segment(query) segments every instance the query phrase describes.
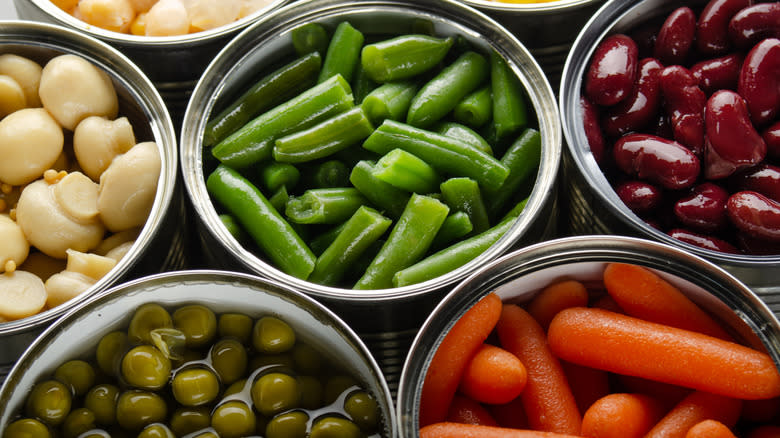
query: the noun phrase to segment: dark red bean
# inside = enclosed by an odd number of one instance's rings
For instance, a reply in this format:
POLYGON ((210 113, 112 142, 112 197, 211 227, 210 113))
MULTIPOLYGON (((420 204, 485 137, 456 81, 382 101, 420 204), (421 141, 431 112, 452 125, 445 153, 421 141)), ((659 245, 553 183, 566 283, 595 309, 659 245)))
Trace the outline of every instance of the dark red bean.
POLYGON ((780 242, 774 242, 766 239, 753 237, 747 233, 739 232, 736 235, 736 241, 738 246, 744 253, 752 255, 775 255, 780 254, 780 242))
POLYGON ((660 73, 659 82, 661 91, 665 100, 667 111, 670 115, 673 131, 673 139, 692 150, 697 156, 701 156, 704 145, 704 110, 707 100, 707 95, 698 87, 698 81, 688 69, 679 65, 665 67, 660 73))
POLYGON ((699 15, 697 26, 696 41, 697 48, 700 53, 707 55, 713 55, 724 54, 730 49, 730 42, 728 30, 730 20, 736 13, 752 4, 752 0, 711 0, 705 7, 699 15))
POLYGON ((727 203, 727 213, 733 224, 742 231, 754 237, 767 239, 773 242, 780 242, 780 203, 756 192, 750 191, 742 191, 731 195, 727 203))
POLYGON ((700 171, 700 163, 698 159, 689 149, 674 141, 647 134, 627 134, 617 140, 613 148, 613 155, 618 168, 627 174, 669 189, 680 189, 689 187, 695 183, 700 171))
POLYGON ((636 214, 642 214, 656 209, 661 203, 663 196, 662 191, 656 186, 643 181, 629 181, 619 184, 615 189, 617 194, 626 206, 636 214))
POLYGON ((777 159, 780 159, 780 120, 771 125, 763 131, 762 137, 766 143, 767 149, 767 156, 777 159))
POLYGON ((738 170, 752 166, 761 162, 766 154, 766 144, 751 123, 745 101, 737 93, 727 90, 722 90, 715 93, 708 99, 705 111, 705 130, 706 136, 704 158, 704 174, 707 179, 717 179, 724 178, 734 173, 738 170))
POLYGON ((609 136, 616 137, 632 131, 638 131, 648 126, 657 116, 661 103, 659 83, 659 74, 663 67, 659 61, 653 58, 645 58, 639 62, 639 71, 637 81, 630 95, 615 106, 610 107, 602 122, 604 130, 609 136))
POLYGON ((724 89, 736 90, 744 57, 739 52, 725 56, 701 61, 693 65, 690 70, 693 75, 698 81, 699 86, 706 94, 710 95, 716 91, 724 89))
POLYGON ((599 108, 591 102, 584 96, 580 96, 580 104, 583 120, 583 125, 588 145, 597 163, 602 163, 605 146, 605 142, 600 123, 599 108))
POLYGON ((706 182, 695 186, 691 194, 680 199, 674 205, 674 214, 681 223, 692 229, 706 233, 712 233, 724 227, 728 220, 725 209, 729 194, 725 189, 718 185, 713 183, 706 182))
POLYGON ((706 249, 714 251, 735 254, 739 254, 741 251, 729 243, 721 239, 687 230, 678 228, 670 230, 667 234, 671 237, 686 243, 706 249))
POLYGON ((746 56, 741 68, 737 91, 745 99, 750 113, 751 119, 755 125, 761 126, 775 120, 780 110, 780 38, 768 38, 755 45, 746 56))
POLYGON ((748 190, 760 193, 780 203, 780 167, 765 163, 759 165, 742 172, 735 176, 735 184, 739 190, 748 190))
POLYGON ((634 41, 628 36, 621 34, 616 34, 608 37, 597 46, 585 78, 585 94, 593 103, 604 106, 611 106, 626 98, 630 93, 636 78, 638 62, 638 50, 634 41))
POLYGON ((690 50, 693 44, 696 33, 696 16, 690 7, 680 7, 670 13, 667 17, 659 32, 654 45, 654 57, 666 65, 677 64, 682 64, 687 58, 690 50))
POLYGON ((669 115, 666 112, 662 111, 656 119, 653 131, 655 134, 657 136, 665 138, 673 138, 674 134, 672 126, 669 115))
POLYGON ((766 3, 758 3, 742 9, 733 16, 729 23, 729 36, 732 42, 739 48, 746 49, 766 38, 780 38, 780 2, 770 2, 766 3))

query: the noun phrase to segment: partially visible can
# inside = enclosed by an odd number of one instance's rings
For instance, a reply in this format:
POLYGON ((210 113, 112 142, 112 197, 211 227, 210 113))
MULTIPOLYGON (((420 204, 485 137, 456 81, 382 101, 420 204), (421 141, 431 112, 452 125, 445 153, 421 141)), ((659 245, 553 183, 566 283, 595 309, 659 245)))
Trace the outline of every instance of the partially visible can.
POLYGON ((49 24, 18 21, 0 22, 0 53, 13 53, 41 63, 59 54, 77 54, 108 73, 119 96, 119 113, 131 121, 137 141, 156 141, 161 157, 161 174, 154 203, 148 219, 132 247, 112 270, 80 296, 54 308, 24 319, 0 323, 0 381, 12 365, 43 329, 85 299, 121 281, 149 273, 182 268, 186 262, 184 223, 185 202, 180 185, 177 181, 178 169, 178 151, 174 128, 165 104, 156 89, 143 72, 126 57, 108 45, 76 31, 49 24))
POLYGON ((462 282, 445 297, 422 326, 406 359, 400 381, 396 405, 400 438, 413 438, 418 436, 421 389, 430 363, 438 347, 455 322, 471 307, 488 294, 495 293, 505 302, 520 304, 528 302, 546 286, 558 280, 576 280, 586 284, 602 284, 604 268, 609 263, 628 263, 648 268, 676 287, 743 343, 768 353, 776 365, 780 368, 780 320, 752 290, 735 277, 711 262, 675 247, 661 243, 632 237, 591 235, 561 238, 533 245, 506 255, 486 265, 462 282))

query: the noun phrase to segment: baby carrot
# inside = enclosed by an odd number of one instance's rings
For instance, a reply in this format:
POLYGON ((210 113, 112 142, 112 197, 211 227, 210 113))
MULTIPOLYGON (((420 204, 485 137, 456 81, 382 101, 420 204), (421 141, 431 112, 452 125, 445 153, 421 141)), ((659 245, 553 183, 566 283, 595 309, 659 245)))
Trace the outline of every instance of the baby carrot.
POLYGON ((715 420, 707 419, 698 423, 689 429, 684 438, 736 438, 733 432, 721 422, 715 420))
POLYGON ((698 333, 647 321, 608 311, 580 307, 563 310, 553 319, 548 331, 548 341, 551 350, 561 359, 621 374, 627 374, 737 398, 750 399, 770 398, 780 395, 780 374, 769 355, 751 348, 698 333))
POLYGON ((527 377, 525 366, 516 356, 500 347, 488 344, 483 344, 468 364, 460 382, 459 391, 481 403, 500 404, 511 401, 519 395, 525 386, 527 377))
POLYGON ((501 298, 492 293, 485 296, 465 313, 453 326, 445 336, 435 353, 428 368, 421 393, 419 416, 420 427, 444 420, 467 364, 492 331, 500 317, 502 306, 501 298))
POLYGON ((583 413, 597 400, 610 393, 609 373, 598 369, 583 366, 564 361, 560 361, 562 367, 566 376, 580 412, 583 413))
POLYGON ((453 398, 447 414, 446 421, 451 422, 467 424, 476 424, 490 426, 498 426, 498 424, 487 409, 477 401, 472 398, 457 393, 453 398))
POLYGON ((529 429, 527 418, 524 411, 521 398, 518 397, 510 402, 498 405, 486 405, 486 407, 500 427, 519 429, 529 429))
POLYGON ((526 308, 542 327, 546 330, 550 322, 557 313, 565 308, 574 307, 583 307, 587 305, 588 299, 588 292, 585 286, 581 282, 574 280, 563 280, 547 286, 529 302, 526 308))
POLYGON ((441 422, 424 427, 420 429, 419 438, 576 438, 577 435, 564 434, 531 430, 512 429, 508 428, 477 425, 463 424, 448 422, 441 422))
POLYGON ((664 413, 663 405, 651 397, 642 394, 622 393, 611 393, 599 399, 583 413, 582 430, 582 436, 590 438, 640 438, 658 422, 664 413))
POLYGON ((739 417, 742 404, 741 400, 721 396, 701 391, 695 391, 682 400, 674 407, 646 434, 644 438, 684 438, 688 430, 696 424, 703 420, 708 419, 716 420, 732 428, 739 417))
POLYGON ((733 340, 718 323, 686 296, 676 287, 645 267, 630 264, 612 263, 605 268, 603 276, 604 283, 608 293, 627 314, 646 320, 702 333, 726 340, 733 340))
POLYGON ((502 346, 521 360, 526 367, 527 373, 527 382, 521 396, 529 424, 533 429, 575 435, 580 433, 581 423, 581 416, 559 361, 550 351, 544 330, 528 312, 515 304, 505 304, 496 328, 502 346))

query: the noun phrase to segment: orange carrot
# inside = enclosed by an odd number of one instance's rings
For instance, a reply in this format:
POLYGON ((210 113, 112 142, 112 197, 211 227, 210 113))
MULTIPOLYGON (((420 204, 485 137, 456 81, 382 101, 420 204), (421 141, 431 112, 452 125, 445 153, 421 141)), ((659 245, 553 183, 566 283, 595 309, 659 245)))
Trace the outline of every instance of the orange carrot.
POLYGON ((691 427, 686 434, 684 438, 736 438, 733 432, 726 426, 722 423, 716 420, 707 419, 700 422, 691 427))
POLYGON ((747 438, 780 438, 780 426, 768 425, 763 425, 751 430, 747 436, 747 438))
POLYGON ((570 308, 559 313, 554 319, 548 331, 549 348, 561 359, 584 365, 617 373, 637 376, 736 398, 749 399, 771 398, 780 395, 780 373, 769 355, 751 348, 698 333, 642 320, 632 317, 599 309, 579 308, 570 308))
POLYGON ((609 374, 602 370, 583 366, 565 361, 560 361, 577 404, 580 412, 583 413, 597 400, 610 392, 609 374))
POLYGON ((479 402, 490 404, 501 404, 511 401, 521 393, 526 383, 527 373, 524 365, 516 356, 500 347, 488 344, 483 344, 469 362, 460 382, 459 390, 479 402))
POLYGON ((527 382, 521 396, 529 424, 533 429, 574 435, 580 434, 581 422, 581 415, 560 363, 548 348, 546 335, 537 321, 525 310, 514 304, 504 304, 499 322, 495 325, 502 347, 516 355, 527 368, 527 382))
POLYGON ((583 415, 582 428, 582 436, 589 438, 640 438, 655 425, 665 412, 661 403, 651 397, 642 394, 612 393, 597 400, 583 415))
POLYGON ((527 304, 526 309, 537 321, 546 330, 555 314, 564 309, 571 307, 586 306, 588 301, 588 292, 583 283, 575 280, 563 280, 551 284, 546 287, 527 304))
POLYGON ((606 294, 601 297, 592 303, 590 307, 596 308, 600 308, 606 310, 612 311, 618 313, 625 313, 618 304, 610 295, 606 294))
POLYGON ((684 438, 689 429, 701 421, 708 419, 716 420, 729 427, 733 427, 739 416, 742 404, 741 400, 721 396, 699 391, 695 391, 681 401, 673 408, 646 434, 644 438, 684 438))
POLYGON ((518 397, 508 403, 497 405, 487 405, 486 407, 497 422, 500 427, 519 429, 529 429, 528 421, 522 405, 522 399, 518 397))
POLYGON ((446 418, 450 403, 456 391, 466 366, 478 349, 483 343, 495 326, 500 316, 502 307, 501 299, 495 294, 491 293, 487 295, 466 312, 453 326, 445 336, 435 353, 430 364, 422 387, 419 416, 420 426, 442 421, 446 418))
POLYGON ((725 340, 734 340, 731 336, 708 314, 692 301, 676 287, 645 267, 636 265, 617 263, 612 263, 606 266, 603 276, 604 284, 609 294, 626 314, 649 321, 706 334, 725 340))
POLYGON ((559 433, 538 431, 486 426, 462 424, 447 422, 442 422, 423 427, 419 432, 419 438, 577 438, 576 435, 561 434, 559 433))
POLYGON ((451 422, 467 424, 474 424, 490 426, 498 426, 498 424, 487 409, 474 399, 457 393, 452 399, 446 419, 446 421, 451 422))

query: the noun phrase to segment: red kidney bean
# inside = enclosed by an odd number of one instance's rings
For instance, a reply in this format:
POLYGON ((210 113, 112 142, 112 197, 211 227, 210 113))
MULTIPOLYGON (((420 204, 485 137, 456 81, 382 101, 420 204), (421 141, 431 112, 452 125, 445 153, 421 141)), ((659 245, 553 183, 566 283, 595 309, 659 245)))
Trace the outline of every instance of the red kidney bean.
POLYGON ((757 238, 742 232, 736 232, 736 242, 740 249, 745 253, 753 255, 775 255, 780 254, 780 242, 774 242, 761 238, 757 238))
POLYGON ((704 145, 704 110, 707 100, 707 95, 698 87, 698 81, 688 69, 679 65, 675 65, 664 68, 660 73, 659 80, 660 88, 665 100, 667 110, 670 114, 670 118, 673 129, 673 138, 680 143, 692 150, 697 156, 701 156, 704 145))
POLYGON ((740 253, 739 249, 724 240, 714 237, 698 233, 688 230, 678 228, 670 230, 667 234, 671 237, 683 242, 709 250, 727 253, 736 254, 740 253))
POLYGON ((746 49, 763 39, 772 37, 776 38, 780 38, 780 2, 771 2, 767 3, 758 3, 744 8, 735 14, 730 21, 728 30, 730 39, 737 47, 746 49))
POLYGON ((760 193, 780 203, 780 167, 764 163, 757 166, 750 168, 745 171, 735 175, 734 185, 740 190, 748 190, 760 193))
POLYGON ((588 71, 586 75, 585 94, 595 104, 606 106, 614 105, 624 99, 630 94, 637 74, 638 56, 638 50, 635 42, 628 36, 621 34, 615 34, 606 38, 598 45, 590 62, 588 71))
POLYGON ((725 207, 729 194, 725 189, 718 185, 713 183, 706 182, 695 186, 691 194, 680 199, 675 204, 673 210, 676 217, 682 224, 695 230, 707 233, 712 233, 720 229, 727 223, 728 219, 726 214, 725 207))
POLYGON ((762 137, 766 143, 767 149, 767 156, 777 159, 780 159, 780 121, 777 121, 764 130, 762 137))
POLYGON ((665 138, 673 138, 674 134, 670 118, 666 112, 661 112, 657 118, 654 127, 653 131, 655 134, 657 136, 665 138))
POLYGON ((689 149, 674 141, 647 134, 627 134, 617 140, 613 148, 613 153, 616 164, 623 172, 669 189, 680 189, 688 187, 694 184, 700 172, 700 163, 698 159, 689 149))
POLYGON ((751 191, 742 191, 731 195, 727 202, 727 213, 733 224, 742 231, 754 237, 766 239, 775 242, 780 242, 780 203, 773 200, 759 193, 751 191))
POLYGON ((746 101, 753 123, 760 126, 774 120, 780 111, 780 38, 768 38, 755 45, 746 56, 740 72, 737 91, 746 101))
POLYGON ((610 107, 602 122, 604 130, 609 136, 617 137, 631 131, 637 131, 649 125, 655 118, 659 110, 661 103, 659 83, 659 74, 663 67, 659 61, 653 58, 645 58, 639 62, 638 70, 639 70, 637 81, 630 95, 615 106, 610 107))
POLYGON ((730 43, 728 31, 729 23, 733 16, 738 12, 744 8, 752 5, 752 0, 711 0, 700 13, 697 24, 696 41, 697 48, 700 53, 708 55, 712 55, 725 54, 730 47, 730 43))
POLYGON ((690 50, 693 44, 696 33, 696 16, 690 7, 681 7, 676 9, 668 15, 657 36, 654 47, 654 57, 658 59, 666 65, 677 64, 682 64, 687 58, 690 50))
POLYGON ((632 181, 621 182, 615 189, 617 194, 626 206, 636 214, 642 214, 651 211, 659 206, 663 197, 662 192, 658 187, 643 181, 632 181))
POLYGON ((766 145, 751 123, 745 101, 735 92, 728 90, 720 90, 712 95, 708 100, 705 110, 705 130, 706 134, 704 158, 704 174, 707 179, 717 179, 724 178, 743 168, 747 168, 762 161, 766 154, 766 145))
POLYGON ((603 158, 605 146, 605 142, 600 123, 599 108, 584 96, 580 96, 580 104, 583 120, 583 125, 588 145, 597 163, 601 164, 603 158))
POLYGON ((736 90, 744 57, 741 53, 735 53, 725 56, 701 61, 693 65, 690 70, 693 75, 698 81, 698 85, 706 94, 710 95, 716 91, 724 89, 736 90))

